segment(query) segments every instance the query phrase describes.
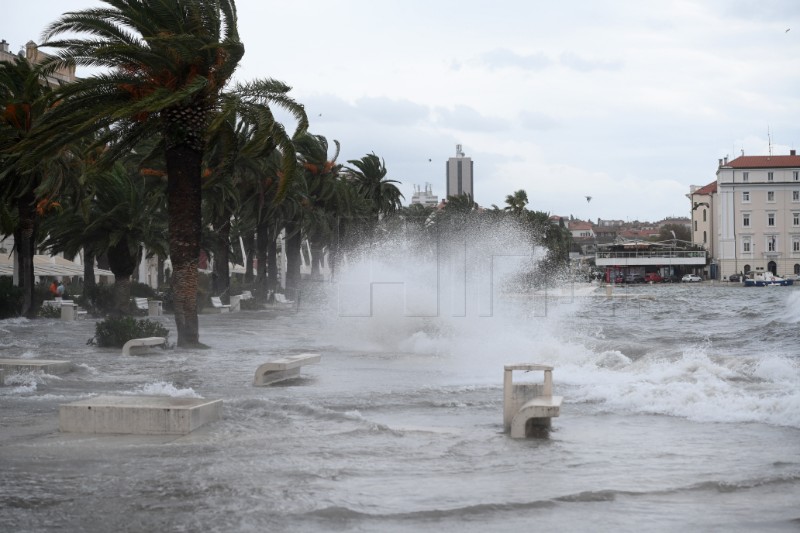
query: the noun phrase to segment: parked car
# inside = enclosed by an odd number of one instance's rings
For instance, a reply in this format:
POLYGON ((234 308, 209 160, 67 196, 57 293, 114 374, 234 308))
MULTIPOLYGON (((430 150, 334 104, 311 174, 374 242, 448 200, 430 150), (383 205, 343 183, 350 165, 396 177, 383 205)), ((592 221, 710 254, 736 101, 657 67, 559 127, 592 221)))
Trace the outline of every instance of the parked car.
POLYGON ((684 282, 698 282, 703 281, 701 277, 694 274, 687 274, 682 277, 681 281, 684 282))
POLYGON ((645 282, 649 282, 658 283, 664 281, 662 276, 658 273, 656 272, 652 272, 650 273, 646 273, 644 279, 645 282))
POLYGON ((741 282, 742 280, 742 276, 739 274, 733 274, 728 277, 728 281, 733 282, 741 282))
POLYGON ((643 276, 639 274, 632 274, 630 273, 626 275, 625 280, 626 283, 643 283, 645 280, 643 276))

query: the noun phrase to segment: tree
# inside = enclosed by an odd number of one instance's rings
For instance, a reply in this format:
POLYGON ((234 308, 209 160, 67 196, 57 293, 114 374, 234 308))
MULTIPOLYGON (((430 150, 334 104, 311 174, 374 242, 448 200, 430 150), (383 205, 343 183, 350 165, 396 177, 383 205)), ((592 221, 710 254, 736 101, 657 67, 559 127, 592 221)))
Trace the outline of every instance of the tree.
POLYGON ((233 0, 101 0, 108 6, 67 13, 47 27, 43 46, 57 49, 55 57, 45 64, 45 71, 50 72, 60 67, 77 65, 110 68, 108 72, 81 79, 57 90, 60 104, 47 118, 46 129, 59 135, 43 135, 36 143, 37 150, 45 152, 72 138, 98 131, 97 144, 108 147, 101 157, 105 164, 120 157, 144 139, 154 134, 161 136, 167 176, 170 252, 173 268, 172 281, 175 297, 175 318, 179 347, 199 346, 197 303, 198 263, 201 235, 201 170, 210 112, 219 105, 220 95, 243 55, 244 49, 238 35, 236 10, 233 0), (77 34, 77 37, 54 38, 64 34, 77 34))
POLYGON ((349 164, 354 166, 346 168, 347 177, 354 181, 359 192, 371 205, 372 214, 376 221, 383 216, 396 212, 402 205, 401 199, 405 198, 395 184, 400 182, 386 178, 387 172, 384 161, 373 153, 365 156, 358 160, 348 160, 349 164))
POLYGON ((665 224, 659 229, 659 234, 656 240, 661 241, 672 241, 676 239, 682 241, 691 242, 692 238, 690 229, 684 225, 680 224, 665 224))
MULTIPOLYGON (((33 301, 35 285, 33 257, 37 238, 37 194, 48 158, 40 158, 26 161, 21 157, 24 152, 20 147, 43 116, 48 106, 46 98, 50 90, 43 78, 24 58, 18 57, 12 62, 0 62, 0 152, 2 165, 0 169, 0 197, 4 203, 13 206, 5 219, 3 232, 14 233, 20 285, 23 291, 21 315, 32 317, 34 312, 33 301)), ((40 212, 48 206, 49 201, 39 205, 40 212)))
POLYGON ((149 254, 166 255, 166 218, 163 189, 166 185, 157 178, 143 178, 132 165, 127 170, 122 163, 117 163, 111 170, 91 175, 88 179, 87 194, 83 197, 64 196, 57 214, 49 217, 43 222, 42 229, 48 234, 43 245, 53 252, 62 252, 75 256, 82 248, 87 247, 97 254, 107 254, 110 268, 115 277, 113 310, 117 314, 126 314, 129 307, 131 277, 139 263, 145 245, 149 254))
POLYGON ((528 203, 528 199, 526 191, 522 189, 515 191, 512 195, 507 195, 505 201, 507 205, 504 210, 513 214, 513 215, 520 216, 526 211, 526 206, 528 203))

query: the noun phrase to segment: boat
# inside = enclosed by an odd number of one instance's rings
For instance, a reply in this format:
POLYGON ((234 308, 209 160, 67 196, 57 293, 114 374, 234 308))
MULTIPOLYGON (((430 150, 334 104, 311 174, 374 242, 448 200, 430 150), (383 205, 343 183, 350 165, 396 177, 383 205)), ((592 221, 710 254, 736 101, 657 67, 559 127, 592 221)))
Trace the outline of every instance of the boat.
POLYGON ((793 285, 794 281, 790 279, 781 278, 769 271, 768 271, 761 273, 763 272, 754 273, 750 271, 744 279, 744 286, 749 287, 756 286, 754 287, 775 286, 789 286, 793 285))

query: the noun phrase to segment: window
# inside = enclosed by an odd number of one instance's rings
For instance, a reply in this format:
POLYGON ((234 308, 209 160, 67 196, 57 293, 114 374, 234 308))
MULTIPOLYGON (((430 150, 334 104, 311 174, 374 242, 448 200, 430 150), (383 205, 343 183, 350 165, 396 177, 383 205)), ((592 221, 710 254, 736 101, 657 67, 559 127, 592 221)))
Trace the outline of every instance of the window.
POLYGON ((795 264, 794 267, 794 274, 800 274, 800 264, 795 264))
POLYGON ((747 273, 751 271, 751 266, 748 264, 747 263, 744 267, 744 272, 747 273))
POLYGON ((767 213, 767 226, 775 226, 775 213, 767 213))
POLYGON ((750 214, 748 213, 743 213, 742 217, 742 225, 745 227, 750 227, 750 214))
POLYGON ((796 181, 800 181, 800 171, 793 171, 793 180, 796 181))
POLYGON ((800 239, 795 238, 793 241, 792 246, 792 251, 795 252, 800 252, 800 239))
POLYGON ((707 220, 707 212, 704 208, 703 213, 703 221, 706 222, 707 220))
POLYGON ((769 171, 767 177, 768 175, 768 181, 770 181, 770 182, 774 180, 774 176, 773 172, 769 171))
POLYGON ((768 191, 767 194, 767 201, 770 202, 775 202, 775 192, 773 191, 768 191))
POLYGON ((750 253, 751 251, 751 243, 749 238, 744 238, 742 244, 742 249, 744 253, 750 253))
POLYGON ((796 226, 800 226, 800 213, 796 212, 795 212, 793 213, 792 214, 793 222, 793 226, 798 227, 796 226))
POLYGON ((742 194, 742 202, 745 203, 749 203, 750 201, 750 192, 748 191, 743 191, 742 194))
POLYGON ((796 202, 799 201, 800 201, 800 191, 796 190, 792 191, 792 200, 796 202))
POLYGON ((706 244, 707 242, 707 233, 705 230, 703 233, 703 243, 706 244))
POLYGON ((768 237, 767 244, 767 251, 772 252, 776 251, 776 240, 775 236, 770 236, 772 237, 768 237))
POLYGON ((748 182, 749 180, 749 173, 747 172, 743 172, 743 176, 742 181, 744 182, 748 182))
POLYGON ((697 231, 698 229, 698 223, 695 219, 694 224, 694 231, 697 231))

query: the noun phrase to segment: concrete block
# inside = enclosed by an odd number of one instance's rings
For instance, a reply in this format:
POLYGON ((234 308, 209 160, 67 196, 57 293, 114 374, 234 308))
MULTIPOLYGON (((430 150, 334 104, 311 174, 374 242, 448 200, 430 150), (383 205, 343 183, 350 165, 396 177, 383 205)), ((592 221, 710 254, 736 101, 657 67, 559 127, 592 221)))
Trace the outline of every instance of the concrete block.
POLYGON ((162 301, 156 300, 150 300, 147 302, 148 308, 148 316, 160 316, 163 314, 162 305, 162 301))
POLYGON ((21 372, 42 371, 48 374, 62 374, 72 371, 72 363, 68 361, 56 360, 17 359, 0 359, 0 369, 10 372, 21 372))
POLYGON ((254 385, 261 386, 292 378, 298 376, 300 371, 300 367, 307 364, 318 363, 321 359, 321 354, 306 353, 289 356, 268 362, 259 366, 255 372, 254 385))
POLYGON ((180 398, 160 396, 116 396, 102 395, 97 397, 61 405, 59 409, 59 429, 63 432, 105 434, 140 434, 145 435, 176 434, 180 435, 187 434, 207 423, 219 420, 222 415, 222 400, 209 400, 197 398, 180 398))

